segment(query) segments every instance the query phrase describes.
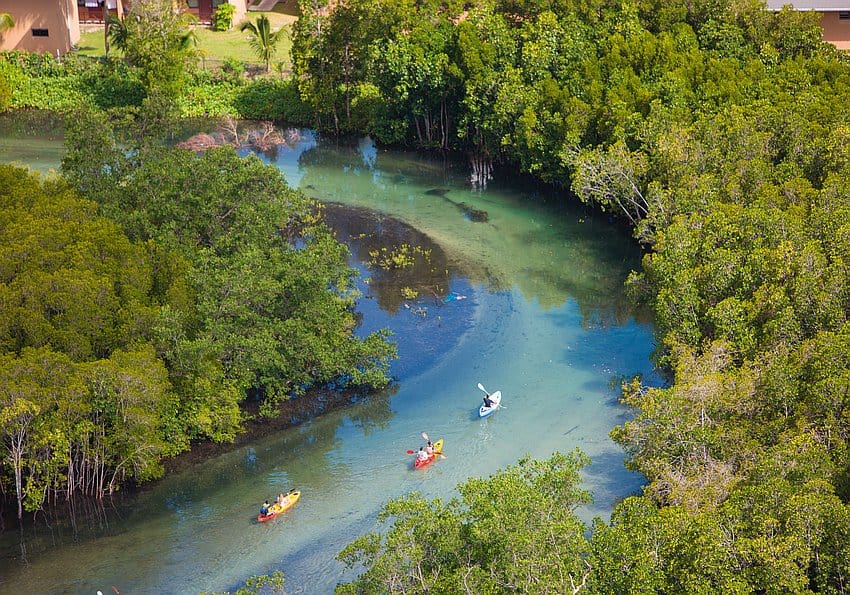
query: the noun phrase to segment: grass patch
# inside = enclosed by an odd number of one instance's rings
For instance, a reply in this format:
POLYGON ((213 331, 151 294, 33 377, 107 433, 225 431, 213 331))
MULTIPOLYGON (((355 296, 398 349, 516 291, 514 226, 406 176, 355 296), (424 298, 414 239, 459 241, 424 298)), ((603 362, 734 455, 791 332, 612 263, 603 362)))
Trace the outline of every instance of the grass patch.
MULTIPOLYGON (((198 49, 201 54, 200 64, 205 68, 215 68, 228 59, 235 59, 251 66, 264 66, 257 58, 247 41, 247 33, 239 32, 239 22, 229 31, 219 33, 205 26, 199 26, 194 29, 198 39, 198 49)), ((82 33, 77 52, 81 55, 100 57, 105 55, 104 35, 102 26, 93 26, 82 33)), ((283 7, 267 12, 248 12, 244 20, 255 21, 260 14, 268 17, 274 30, 285 26, 289 31, 296 17, 284 11, 288 1, 283 7)), ((273 71, 277 63, 283 62, 283 70, 291 69, 291 40, 288 36, 279 43, 277 53, 272 62, 273 71)), ((120 51, 111 49, 110 52, 120 56, 120 51)))

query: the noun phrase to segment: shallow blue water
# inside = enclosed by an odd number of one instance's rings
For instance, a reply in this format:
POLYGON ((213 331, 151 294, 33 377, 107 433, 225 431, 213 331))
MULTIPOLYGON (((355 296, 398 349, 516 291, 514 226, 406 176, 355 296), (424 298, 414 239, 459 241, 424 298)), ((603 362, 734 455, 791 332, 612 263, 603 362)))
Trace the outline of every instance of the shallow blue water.
POLYGON ((630 416, 617 400, 616 379, 638 373, 655 380, 649 356, 654 346, 651 325, 636 319, 621 291, 628 270, 639 267, 639 249, 619 227, 536 189, 496 179, 483 191, 466 184, 465 164, 379 150, 367 138, 348 144, 328 143, 302 130, 274 155, 260 157, 282 169, 290 183, 311 196, 351 208, 368 208, 405 222, 431 238, 445 255, 447 289, 466 299, 445 301, 437 293, 393 302, 390 288, 381 296, 364 266, 361 333, 389 326, 395 333, 401 359, 391 367, 396 382, 390 391, 227 452, 167 478, 135 497, 132 507, 111 511, 95 526, 35 526, 25 531, 26 563, 15 530, 1 536, 0 592, 109 592, 112 585, 124 592, 165 593, 234 589, 248 576, 283 569, 289 590, 323 594, 348 575, 334 557, 348 542, 375 527, 375 516, 387 499, 415 490, 427 496, 452 497, 457 484, 472 476, 486 476, 528 454, 539 457, 580 446, 593 460, 583 476, 596 501, 579 512, 584 520, 608 515, 616 500, 640 488, 643 478, 624 469, 622 451, 607 437, 612 427, 630 416), (254 519, 261 500, 294 487, 302 490, 302 501, 276 521, 258 525, 254 519), (414 473, 407 450, 422 445, 422 431, 445 440, 446 459, 414 473), (481 382, 489 391, 502 390, 504 408, 483 421, 477 418, 481 382), (484 212, 484 221, 469 215, 484 212))

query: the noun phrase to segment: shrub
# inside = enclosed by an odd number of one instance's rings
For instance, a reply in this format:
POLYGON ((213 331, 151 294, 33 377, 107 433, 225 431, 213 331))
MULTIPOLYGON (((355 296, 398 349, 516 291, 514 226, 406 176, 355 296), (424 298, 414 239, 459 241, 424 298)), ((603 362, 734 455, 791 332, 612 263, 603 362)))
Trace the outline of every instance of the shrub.
POLYGON ((309 106, 302 102, 297 87, 296 79, 279 80, 259 79, 242 88, 234 100, 234 105, 240 116, 246 119, 273 120, 296 126, 305 126, 311 123, 311 112, 309 106))
POLYGON ((88 73, 81 78, 93 97, 96 104, 103 109, 118 107, 137 106, 141 105, 146 95, 143 84, 133 75, 125 70, 114 70, 110 72, 88 73))
POLYGON ((13 89, 19 88, 25 78, 19 67, 7 61, 0 59, 0 89, 0 111, 4 111, 14 105, 14 93, 13 89))
POLYGON ((6 111, 11 104, 12 96, 12 91, 11 86, 6 77, 1 71, 0 74, 0 112, 6 111))
POLYGON ((214 12, 212 18, 214 31, 227 31, 233 26, 233 19, 235 12, 235 6, 229 3, 223 3, 218 6, 214 12))
POLYGON ((198 82, 185 88, 183 93, 178 99, 181 116, 186 117, 221 117, 226 116, 235 117, 239 115, 234 106, 235 99, 238 93, 239 87, 226 82, 217 81, 202 83, 198 82))
POLYGON ((60 76, 63 72, 62 66, 52 55, 48 54, 33 53, 21 51, 8 51, 1 54, 2 60, 16 66, 26 75, 32 77, 51 77, 60 76))
POLYGON ((219 71, 221 79, 232 84, 242 84, 244 80, 245 64, 239 60, 231 57, 226 59, 220 67, 219 71))
POLYGON ((67 112, 76 110, 83 106, 94 107, 95 103, 93 96, 85 90, 80 77, 36 78, 27 77, 21 86, 16 88, 12 104, 16 108, 33 108, 54 110, 60 112, 67 112))

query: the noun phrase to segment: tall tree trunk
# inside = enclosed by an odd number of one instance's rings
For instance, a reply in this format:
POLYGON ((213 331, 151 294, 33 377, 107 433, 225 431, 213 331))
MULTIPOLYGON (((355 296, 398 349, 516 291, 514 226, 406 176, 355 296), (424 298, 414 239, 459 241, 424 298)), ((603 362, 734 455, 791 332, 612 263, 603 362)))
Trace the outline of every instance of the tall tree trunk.
POLYGON ((15 482, 17 505, 17 515, 20 522, 22 519, 22 479, 20 466, 16 462, 15 469, 15 482))
POLYGON ((22 519, 22 502, 23 498, 22 479, 22 456, 23 458, 22 445, 23 440, 21 436, 17 436, 13 438, 13 444, 11 450, 11 456, 14 469, 15 479, 15 485, 17 504, 17 511, 19 523, 22 519))
POLYGON ((108 4, 107 0, 102 0, 101 4, 102 8, 102 12, 104 24, 104 33, 105 55, 107 58, 109 55, 110 48, 109 41, 109 19, 108 4))
POLYGON ((440 112, 441 116, 441 132, 442 136, 441 141, 441 145, 443 149, 448 149, 449 125, 448 119, 447 108, 445 98, 441 98, 441 108, 440 112))
POLYGON ((350 94, 351 77, 350 54, 350 44, 347 44, 345 48, 344 73, 345 93, 346 122, 349 127, 351 126, 350 110, 351 99, 350 94))
POLYGON ((492 160, 487 156, 482 153, 478 153, 470 156, 470 162, 471 168, 470 181, 473 187, 486 188, 487 183, 492 177, 492 160))

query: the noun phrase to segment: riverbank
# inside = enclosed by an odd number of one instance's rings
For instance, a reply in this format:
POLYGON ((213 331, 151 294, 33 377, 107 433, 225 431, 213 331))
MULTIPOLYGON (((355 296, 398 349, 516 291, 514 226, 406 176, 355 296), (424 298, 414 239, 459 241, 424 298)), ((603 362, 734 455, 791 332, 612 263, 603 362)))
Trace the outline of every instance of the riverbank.
MULTIPOLYGON (((398 390, 397 386, 392 385, 384 390, 372 393, 350 390, 313 389, 301 396, 284 401, 278 406, 278 416, 271 418, 259 418, 259 404, 254 402, 245 407, 246 414, 251 417, 244 423, 244 430, 233 442, 221 443, 206 441, 193 443, 190 449, 170 459, 164 461, 165 475, 184 472, 210 459, 243 447, 248 444, 315 419, 324 414, 370 399, 388 398, 398 390)), ((136 491, 144 491, 157 483, 137 486, 136 491)))

